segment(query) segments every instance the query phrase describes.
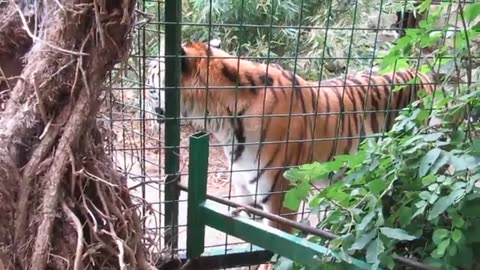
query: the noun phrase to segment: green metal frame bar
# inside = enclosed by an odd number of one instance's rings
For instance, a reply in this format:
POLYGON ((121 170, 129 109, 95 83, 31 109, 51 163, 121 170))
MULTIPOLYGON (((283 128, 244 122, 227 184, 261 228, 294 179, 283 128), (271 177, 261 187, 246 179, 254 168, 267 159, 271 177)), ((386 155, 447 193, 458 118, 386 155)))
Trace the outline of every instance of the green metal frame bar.
MULTIPOLYGON (((300 263, 304 265, 317 268, 322 264, 317 257, 330 254, 332 252, 326 247, 311 242, 305 239, 298 237, 244 217, 233 216, 229 213, 225 211, 218 211, 220 204, 206 198, 206 194, 208 163, 209 135, 202 132, 190 136, 189 185, 187 228, 187 257, 193 261, 204 253, 205 226, 209 226, 213 228, 249 242, 253 244, 300 263)), ((356 259, 352 259, 348 268, 353 269, 371 269, 371 265, 356 259)))
POLYGON ((208 252, 200 257, 189 259, 183 254, 178 256, 178 258, 174 258, 157 266, 158 270, 167 270, 178 269, 180 268, 184 270, 202 270, 223 269, 227 269, 244 266, 259 265, 269 260, 273 256, 272 252, 264 250, 256 250, 252 251, 249 249, 236 250, 225 253, 225 250, 218 248, 213 252, 208 252))
POLYGON ((180 111, 180 93, 178 87, 180 84, 180 58, 179 60, 181 41, 181 14, 182 0, 165 0, 165 20, 167 23, 165 27, 165 85, 166 89, 165 98, 165 115, 167 119, 165 123, 165 172, 166 176, 165 193, 165 225, 166 229, 164 238, 165 246, 170 246, 171 250, 178 248, 178 215, 179 209, 178 202, 180 191, 177 184, 180 182, 179 165, 180 123, 179 115, 180 111))

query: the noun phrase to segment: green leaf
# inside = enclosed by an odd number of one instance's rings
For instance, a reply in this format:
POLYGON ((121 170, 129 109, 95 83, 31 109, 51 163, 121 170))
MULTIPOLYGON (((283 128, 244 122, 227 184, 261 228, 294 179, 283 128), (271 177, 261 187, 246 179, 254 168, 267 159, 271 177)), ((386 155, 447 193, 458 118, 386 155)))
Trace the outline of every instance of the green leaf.
POLYGON ((350 198, 349 194, 348 194, 341 190, 343 183, 340 181, 332 185, 331 185, 325 189, 324 188, 325 193, 323 193, 325 197, 326 198, 337 202, 341 202, 345 200, 346 199, 350 198))
POLYGON ((375 228, 368 233, 364 234, 361 234, 353 244, 350 249, 351 250, 359 250, 364 249, 365 246, 370 243, 372 239, 376 237, 377 233, 377 231, 375 228))
POLYGON ((292 188, 286 192, 284 200, 283 205, 284 206, 289 209, 292 210, 296 211, 299 208, 302 201, 299 197, 298 194, 294 188, 292 188))
POLYGON ((443 133, 438 132, 436 133, 431 133, 424 136, 423 135, 423 140, 427 142, 432 142, 436 141, 442 137, 443 135, 443 133))
POLYGON ((462 228, 463 227, 465 223, 464 219, 460 216, 458 216, 458 215, 454 217, 452 221, 453 225, 458 228, 462 228))
POLYGON ((403 241, 411 241, 417 238, 418 237, 408 234, 405 230, 397 228, 381 227, 380 230, 382 233, 383 234, 389 238, 398 240, 403 241))
POLYGON ((458 199, 459 199, 465 195, 465 190, 463 189, 458 189, 453 191, 447 196, 443 197, 442 197, 435 202, 428 217, 428 220, 431 220, 437 217, 442 213, 449 207, 456 203, 458 199))
POLYGON ((453 202, 450 200, 448 196, 446 197, 442 197, 438 200, 435 203, 432 208, 431 212, 429 213, 428 220, 431 220, 437 217, 442 213, 449 207, 451 206, 453 202))
POLYGON ((458 250, 456 245, 450 245, 448 249, 448 255, 451 257, 456 255, 458 250))
POLYGON ((438 245, 437 250, 438 248, 438 254, 443 256, 450 243, 450 238, 448 238, 444 240, 438 245))
POLYGON ((360 231, 364 231, 367 226, 370 222, 375 216, 375 212, 371 211, 373 212, 368 213, 356 227, 357 230, 360 231))
POLYGON ((448 237, 450 233, 451 232, 446 229, 442 228, 437 228, 433 233, 432 238, 433 242, 437 245, 439 245, 439 243, 448 237))
POLYGON ((449 162, 451 158, 451 153, 444 151, 442 151, 439 157, 434 163, 430 169, 430 172, 435 173, 437 173, 439 169, 449 162))
POLYGON ((457 130, 453 132, 452 131, 451 138, 452 142, 456 143, 460 143, 461 142, 465 139, 466 133, 462 130, 457 130))
POLYGON ((387 186, 387 183, 382 179, 375 179, 367 184, 367 185, 371 192, 375 195, 379 195, 384 191, 387 186))
POLYGON ((426 176, 422 178, 422 184, 423 186, 427 186, 435 182, 436 180, 436 176, 432 175, 426 175, 426 176))
POLYGON ((417 202, 415 205, 417 208, 417 212, 416 210, 414 214, 413 214, 411 218, 413 219, 414 218, 421 214, 424 214, 427 204, 427 202, 422 200, 422 201, 417 202))
POLYGON ((411 208, 404 206, 402 206, 399 210, 399 220, 401 227, 403 227, 412 222, 412 216, 414 212, 415 211, 411 208))
POLYGON ((476 3, 468 6, 464 11, 464 16, 466 23, 470 23, 472 21, 477 17, 480 15, 480 3, 476 3))
POLYGON ((366 253, 366 260, 367 262, 372 264, 376 264, 379 262, 379 258, 378 258, 384 250, 384 246, 382 241, 377 237, 375 240, 371 241, 371 242, 368 246, 366 253))
POLYGON ((303 181, 299 183, 298 184, 298 185, 287 191, 287 192, 284 199, 283 205, 291 210, 297 210, 303 200, 306 200, 310 193, 310 186, 309 181, 303 181))
POLYGON ((443 255, 439 249, 437 247, 431 254, 432 257, 438 259, 439 259, 443 257, 443 255))
POLYGON ((434 191, 438 188, 439 184, 438 183, 434 183, 432 184, 429 186, 428 187, 429 192, 430 191, 434 191))
POLYGON ((299 168, 293 168, 286 170, 284 173, 284 177, 292 183, 296 183, 297 181, 302 180, 304 179, 305 175, 299 168))
POLYGON ((432 148, 422 159, 420 165, 419 172, 419 176, 422 177, 426 175, 429 171, 432 166, 439 157, 442 151, 441 149, 437 148, 432 148))
POLYGON ((458 229, 454 229, 451 235, 452 240, 457 243, 459 243, 462 238, 463 234, 462 231, 458 229))
POLYGON ((432 3, 432 0, 424 0, 426 1, 422 1, 420 5, 418 6, 418 10, 419 12, 423 12, 429 8, 431 3, 432 3))
POLYGON ((283 270, 287 270, 294 269, 294 261, 293 261, 289 259, 284 257, 280 257, 278 261, 277 261, 275 265, 275 269, 283 270))
POLYGON ((423 191, 419 193, 419 197, 424 200, 429 200, 431 196, 431 193, 427 191, 423 191))

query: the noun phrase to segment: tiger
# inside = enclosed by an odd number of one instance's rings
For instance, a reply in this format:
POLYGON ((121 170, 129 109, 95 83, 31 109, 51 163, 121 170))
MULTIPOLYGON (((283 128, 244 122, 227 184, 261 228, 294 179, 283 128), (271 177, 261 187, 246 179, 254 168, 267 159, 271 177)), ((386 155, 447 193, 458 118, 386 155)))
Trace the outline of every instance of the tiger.
MULTIPOLYGON (((406 107, 414 100, 419 100, 418 93, 421 88, 428 94, 433 93, 434 87, 429 76, 411 69, 382 75, 375 72, 358 72, 341 77, 317 81, 308 81, 277 64, 266 64, 236 57, 221 49, 219 44, 199 41, 186 41, 181 46, 180 112, 183 118, 194 118, 192 122, 214 136, 224 147, 224 152, 228 161, 236 201, 296 221, 298 213, 285 207, 283 203, 286 191, 292 187, 284 175, 285 169, 313 162, 323 162, 331 160, 337 155, 355 153, 364 136, 380 133, 391 128, 399 110, 406 107), (392 91, 395 85, 405 85, 402 90, 392 91), (417 74, 418 80, 413 84, 408 84, 417 74)), ((293 227, 266 219, 266 225, 288 232, 293 232, 293 227)))
MULTIPOLYGON (((165 85, 165 59, 162 57, 157 57, 148 61, 146 73, 148 77, 147 77, 145 86, 145 113, 148 119, 152 119, 154 120, 164 115, 163 109, 165 106, 165 93, 164 89, 165 85)), ((159 130, 160 121, 149 121, 149 130, 154 132, 159 130)))

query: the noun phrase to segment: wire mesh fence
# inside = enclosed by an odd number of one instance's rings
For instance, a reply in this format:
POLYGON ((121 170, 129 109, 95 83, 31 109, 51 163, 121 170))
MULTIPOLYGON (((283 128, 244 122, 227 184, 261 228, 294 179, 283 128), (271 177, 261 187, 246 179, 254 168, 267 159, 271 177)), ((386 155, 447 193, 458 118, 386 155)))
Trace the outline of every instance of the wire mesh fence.
MULTIPOLYGON (((152 238, 151 249, 156 253, 181 254, 185 252, 186 204, 187 192, 178 190, 175 183, 179 178, 181 185, 188 186, 188 156, 197 154, 188 151, 188 136, 199 130, 206 129, 213 133, 210 152, 208 179, 208 194, 244 202, 239 194, 244 187, 237 183, 242 179, 255 180, 257 195, 260 199, 275 195, 261 194, 262 190, 272 192, 272 185, 285 169, 313 161, 304 151, 311 151, 310 156, 314 155, 313 148, 302 148, 305 144, 317 145, 317 157, 332 157, 336 153, 350 152, 355 143, 343 143, 371 136, 368 123, 373 118, 353 116, 344 118, 348 123, 323 122, 325 126, 315 127, 316 121, 305 121, 306 117, 328 117, 334 113, 339 120, 340 114, 371 113, 362 108, 341 110, 341 104, 323 100, 320 94, 305 95, 295 99, 297 93, 320 85, 328 79, 336 77, 340 80, 329 84, 330 88, 353 82, 345 75, 361 72, 372 74, 379 69, 380 61, 406 32, 404 28, 414 28, 435 9, 442 8, 437 27, 444 37, 441 44, 429 44, 413 58, 401 60, 423 64, 427 62, 433 51, 444 46, 452 48, 451 35, 463 27, 454 3, 428 1, 428 12, 420 13, 414 12, 414 7, 426 2, 405 0, 322 1, 312 0, 263 1, 243 0, 209 0, 153 1, 146 0, 138 2, 138 16, 136 32, 128 64, 121 67, 111 78, 112 92, 101 117, 110 132, 110 153, 118 166, 128 177, 131 190, 139 202, 147 202, 142 210, 145 220, 145 226, 152 238), (214 63, 204 70, 195 70, 206 78, 201 87, 192 83, 181 83, 180 73, 192 61, 214 63), (204 59, 179 59, 181 38, 181 42, 197 40, 209 41, 207 51, 195 55, 204 59), (301 129, 327 129, 325 134, 338 133, 331 137, 315 138, 301 129), (255 64, 240 63, 239 59, 270 64, 263 71, 255 64), (330 150, 330 144, 340 145, 344 149, 330 150), (187 102, 188 98, 203 105, 199 107, 187 102), (290 82, 277 87, 286 77, 290 82), (277 112, 276 116, 268 115, 268 110, 277 112), (248 111, 249 106, 259 106, 254 110, 248 111), (290 151, 279 146, 290 145, 290 151), (175 7, 182 10, 180 15, 176 13, 175 7), (306 112, 305 107, 318 109, 306 112), (255 156, 259 152, 267 157, 255 156), (176 89, 179 94, 170 94, 176 89), (330 154, 321 153, 328 150, 330 154)), ((243 241, 207 227, 205 246, 226 253, 240 246, 252 247, 243 241)), ((303 222, 315 226, 321 221, 323 214, 303 203, 298 218, 303 222)), ((368 79, 369 85, 357 85, 358 89, 368 88, 383 81, 368 79)), ((451 83, 444 88, 457 89, 458 83, 451 83)), ((472 80, 478 80, 478 71, 474 69, 472 80)), ((448 76, 448 69, 436 72, 448 76)), ((196 73, 191 80, 202 80, 196 73)))

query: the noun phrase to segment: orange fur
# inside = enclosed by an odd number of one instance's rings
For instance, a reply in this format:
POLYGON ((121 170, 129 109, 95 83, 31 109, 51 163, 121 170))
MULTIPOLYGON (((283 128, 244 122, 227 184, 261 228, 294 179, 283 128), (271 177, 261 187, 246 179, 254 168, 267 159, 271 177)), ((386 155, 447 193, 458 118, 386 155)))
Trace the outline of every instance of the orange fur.
MULTIPOLYGON (((250 199, 240 199, 241 203, 261 204, 274 214, 288 214, 293 212, 282 206, 285 191, 288 187, 288 182, 283 176, 284 168, 317 161, 321 162, 332 159, 335 155, 355 152, 360 142, 362 124, 365 124, 364 135, 385 131, 383 124, 387 121, 386 130, 390 129, 397 113, 386 114, 384 110, 399 110, 411 103, 410 94, 416 98, 416 91, 422 88, 431 93, 434 86, 425 74, 418 73, 420 85, 409 85, 400 91, 392 92, 392 80, 394 85, 404 84, 415 77, 414 71, 399 71, 394 74, 383 75, 363 73, 351 75, 346 78, 338 78, 315 82, 307 81, 296 75, 273 64, 269 65, 267 75, 267 65, 246 60, 241 60, 217 48, 207 48, 207 44, 199 42, 186 42, 182 47, 183 60, 181 86, 189 89, 181 89, 182 111, 183 116, 204 116, 207 108, 209 117, 221 116, 231 118, 213 119, 207 121, 207 130, 213 133, 221 142, 226 144, 225 152, 233 169, 241 169, 248 170, 260 167, 256 172, 234 172, 235 194, 253 195, 252 185, 258 183, 260 192, 270 191, 277 193, 272 195, 260 195, 256 203, 250 199), (208 92, 205 90, 208 80, 208 92)), ((268 223, 289 232, 291 227, 268 223)), ((195 123, 203 126, 204 121, 200 120, 195 123)), ((295 220, 295 214, 288 217, 295 220)))

